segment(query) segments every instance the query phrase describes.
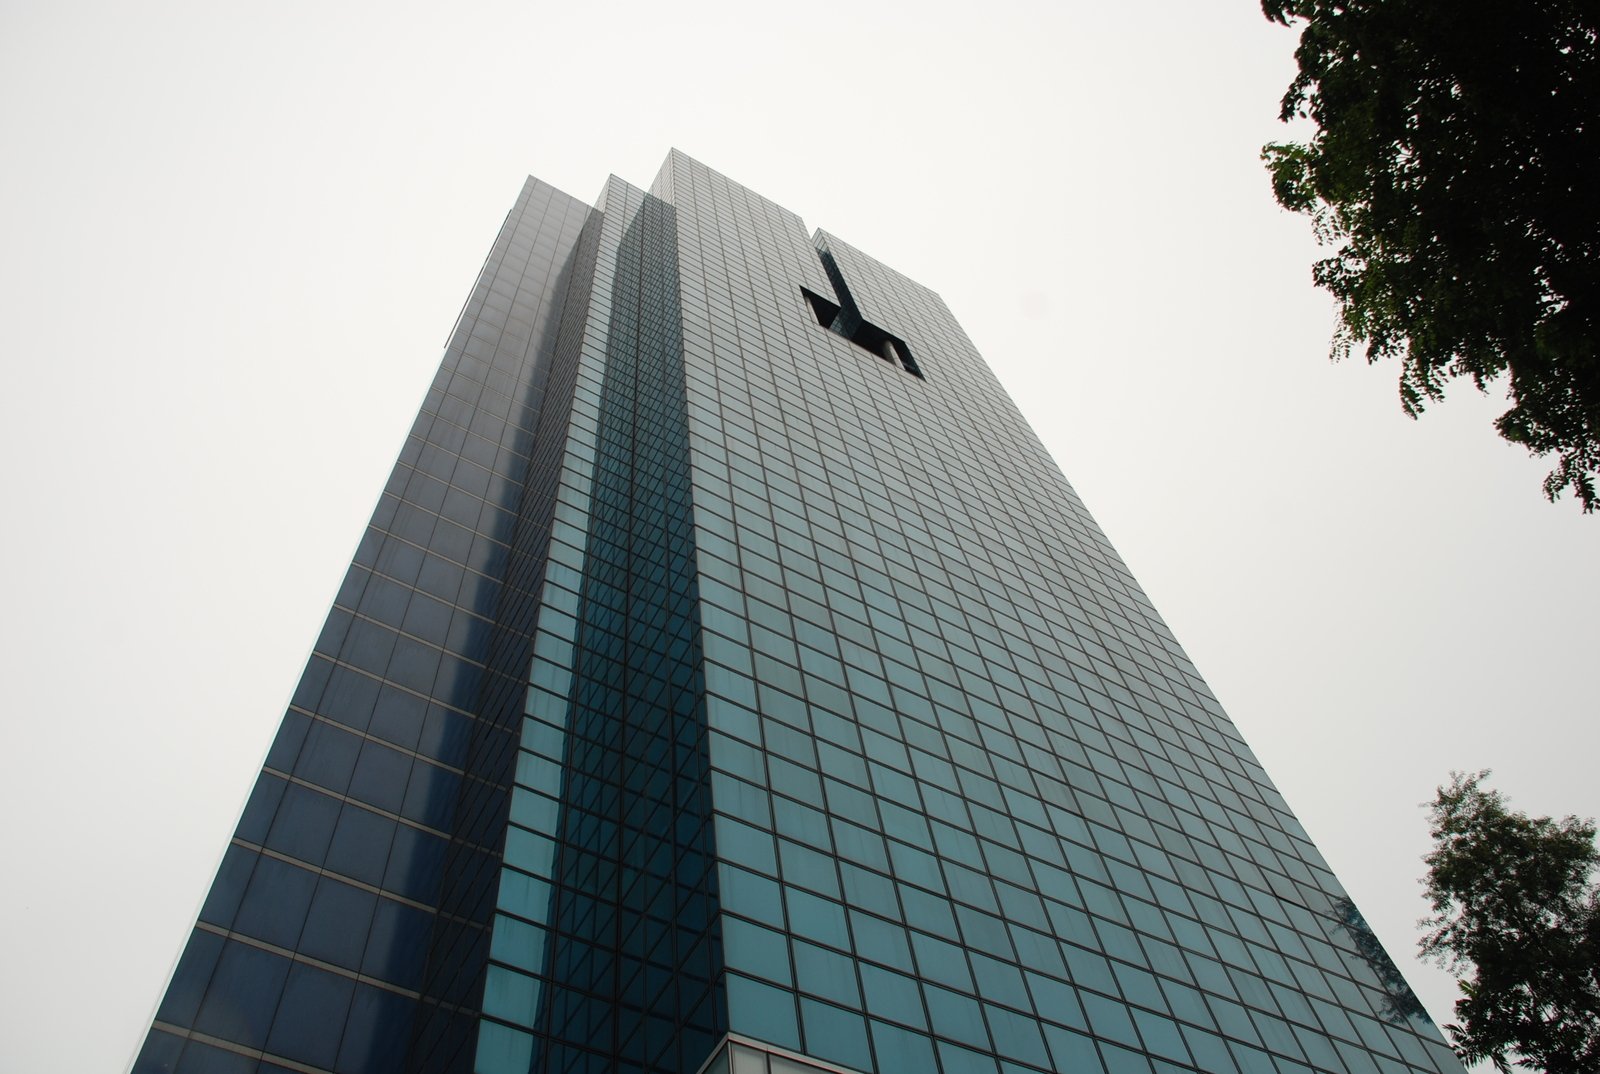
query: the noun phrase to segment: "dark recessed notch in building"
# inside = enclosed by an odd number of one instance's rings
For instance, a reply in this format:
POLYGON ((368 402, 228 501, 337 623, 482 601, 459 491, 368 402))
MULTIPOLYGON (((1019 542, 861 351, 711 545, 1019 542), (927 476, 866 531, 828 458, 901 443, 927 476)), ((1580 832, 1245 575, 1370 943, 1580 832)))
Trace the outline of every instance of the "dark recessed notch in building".
POLYGON ((878 357, 894 363, 919 378, 924 378, 905 341, 865 319, 856 305, 832 255, 824 250, 818 253, 839 298, 836 302, 802 286, 801 291, 819 324, 878 357))

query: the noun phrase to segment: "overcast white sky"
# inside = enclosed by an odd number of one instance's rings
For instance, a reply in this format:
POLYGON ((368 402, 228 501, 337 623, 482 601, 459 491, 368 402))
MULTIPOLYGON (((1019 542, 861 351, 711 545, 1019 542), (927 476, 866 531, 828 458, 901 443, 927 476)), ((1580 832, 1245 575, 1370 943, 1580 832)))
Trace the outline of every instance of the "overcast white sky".
POLYGON ((1332 304, 1311 286, 1309 225, 1276 209, 1257 157, 1292 71, 1294 35, 1235 2, 750 4, 92 3, 0 1, 0 305, 4 712, 0 727, 0 1071, 121 1071, 139 1044, 328 605, 438 360, 445 336, 525 173, 592 200, 609 171, 646 185, 673 144, 939 291, 1027 413, 1436 1017, 1448 1016, 1454 982, 1413 959, 1427 798, 1450 770, 1491 766, 1518 806, 1542 813, 1600 814, 1594 688, 1600 521, 1539 497, 1542 466, 1493 436, 1494 403, 1464 389, 1417 424, 1401 416, 1392 369, 1326 361, 1332 304))

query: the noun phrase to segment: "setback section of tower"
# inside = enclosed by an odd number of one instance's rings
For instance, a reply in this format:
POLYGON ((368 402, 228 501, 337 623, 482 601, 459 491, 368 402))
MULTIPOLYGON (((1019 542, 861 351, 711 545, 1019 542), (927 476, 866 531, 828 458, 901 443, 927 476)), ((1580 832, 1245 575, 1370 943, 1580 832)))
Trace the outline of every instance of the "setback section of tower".
POLYGON ((591 207, 530 178, 507 217, 450 338, 440 367, 345 578, 133 1070, 137 1071, 332 1070, 380 1074, 405 1069, 449 1069, 440 1056, 472 1053, 487 953, 487 916, 495 888, 531 646, 534 589, 542 580, 550 511, 536 502, 537 458, 560 451, 573 379, 560 371, 562 325, 586 304, 598 220, 591 207))

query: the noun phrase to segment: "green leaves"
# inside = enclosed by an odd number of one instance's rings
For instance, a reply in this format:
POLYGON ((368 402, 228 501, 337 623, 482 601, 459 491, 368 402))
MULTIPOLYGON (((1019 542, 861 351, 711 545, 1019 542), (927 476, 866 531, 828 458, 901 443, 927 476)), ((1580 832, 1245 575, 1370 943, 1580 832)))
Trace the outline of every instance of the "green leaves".
POLYGON ((1271 143, 1263 148, 1262 157, 1267 163, 1271 175, 1274 194, 1279 203, 1285 207, 1298 212, 1311 212, 1318 200, 1309 173, 1310 150, 1305 146, 1295 143, 1271 143))
POLYGON ((1454 775, 1450 784, 1439 789, 1430 816, 1434 849, 1426 858, 1425 888, 1433 913, 1420 923, 1427 931, 1419 946, 1424 954, 1435 958, 1462 980, 1463 997, 1454 1006, 1459 1023, 1446 1026, 1464 1062, 1491 1061, 1502 1072, 1516 1066, 1558 1074, 1591 1074, 1600 1067, 1600 886, 1591 877, 1600 862, 1593 823, 1568 817, 1559 822, 1508 810, 1503 796, 1482 786, 1488 771, 1454 775))
POLYGON ((1594 483, 1600 471, 1600 204, 1589 192, 1600 188, 1600 8, 1584 0, 1538 0, 1514 5, 1478 0, 1447 5, 1427 0, 1263 0, 1266 18, 1301 28, 1297 75, 1281 101, 1280 118, 1310 117, 1318 129, 1308 143, 1270 143, 1262 152, 1280 205, 1311 218, 1318 241, 1334 249, 1313 270, 1314 282, 1335 296, 1341 311, 1331 355, 1339 359, 1359 347, 1371 361, 1399 358, 1402 406, 1415 417, 1456 378, 1467 377, 1481 390, 1504 383, 1514 404, 1496 425, 1503 436, 1557 462, 1544 488, 1550 499, 1572 490, 1586 512, 1600 506, 1594 483))

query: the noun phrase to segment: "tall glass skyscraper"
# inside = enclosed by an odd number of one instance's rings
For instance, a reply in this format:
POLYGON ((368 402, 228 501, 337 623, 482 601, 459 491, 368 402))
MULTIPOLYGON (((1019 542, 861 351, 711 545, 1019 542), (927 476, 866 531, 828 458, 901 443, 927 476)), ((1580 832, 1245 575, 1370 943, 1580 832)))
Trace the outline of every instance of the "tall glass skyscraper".
POLYGON ((1461 1069, 1191 664, 937 294, 675 151, 647 193, 613 177, 594 208, 530 179, 494 245, 304 674, 135 1067, 135 1072, 573 1072, 1008 1074, 1043 1071, 1390 1074, 1461 1069))

